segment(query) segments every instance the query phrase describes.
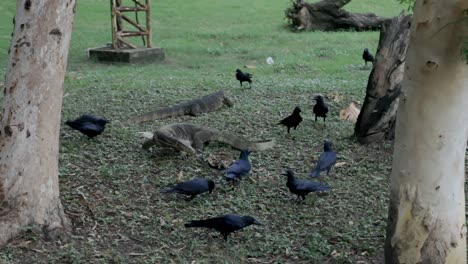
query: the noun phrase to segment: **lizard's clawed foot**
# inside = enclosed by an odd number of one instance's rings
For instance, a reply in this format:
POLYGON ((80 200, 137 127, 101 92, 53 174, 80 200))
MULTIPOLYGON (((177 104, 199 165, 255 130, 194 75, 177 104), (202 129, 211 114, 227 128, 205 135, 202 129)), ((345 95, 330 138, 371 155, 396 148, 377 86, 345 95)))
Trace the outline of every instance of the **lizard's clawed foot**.
POLYGON ((184 151, 180 151, 180 155, 179 158, 183 160, 187 160, 188 159, 190 155, 189 153, 184 151))

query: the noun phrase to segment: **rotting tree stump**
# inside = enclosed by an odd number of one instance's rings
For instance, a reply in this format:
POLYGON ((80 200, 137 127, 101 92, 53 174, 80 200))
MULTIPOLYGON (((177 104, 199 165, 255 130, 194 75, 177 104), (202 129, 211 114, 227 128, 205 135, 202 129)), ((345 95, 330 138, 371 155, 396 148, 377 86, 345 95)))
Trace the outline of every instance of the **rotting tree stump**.
POLYGON ((296 0, 292 2, 292 7, 290 7, 285 10, 285 15, 292 27, 297 30, 302 30, 311 31, 316 30, 325 31, 348 30, 353 29, 358 31, 371 30, 378 30, 383 23, 391 20, 392 19, 380 17, 372 13, 367 13, 363 14, 359 13, 351 13, 341 9, 352 0, 324 0, 314 3, 309 3, 302 0, 296 0))
POLYGON ((354 133, 360 143, 365 144, 394 138, 395 128, 395 122, 404 70, 405 59, 409 38, 409 32, 411 21, 411 16, 401 14, 401 15, 383 24, 380 33, 379 43, 375 61, 369 77, 364 103, 356 123, 354 133))

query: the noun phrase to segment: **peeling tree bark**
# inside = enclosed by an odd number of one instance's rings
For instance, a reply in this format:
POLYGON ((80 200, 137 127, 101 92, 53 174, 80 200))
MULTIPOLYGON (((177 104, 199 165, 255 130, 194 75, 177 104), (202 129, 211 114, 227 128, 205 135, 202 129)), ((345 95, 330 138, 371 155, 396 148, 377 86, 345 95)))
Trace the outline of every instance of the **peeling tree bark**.
POLYGON ((468 0, 416 0, 406 60, 403 88, 397 116, 396 133, 391 180, 390 200, 385 251, 386 263, 466 263, 465 197, 464 192, 466 138, 468 134, 468 112, 465 107, 468 100, 468 66, 462 53, 463 39, 468 36, 468 27, 464 13, 468 8, 468 0))
POLYGON ((314 30, 327 31, 346 30, 353 29, 358 31, 369 30, 377 30, 383 22, 388 21, 389 19, 376 16, 375 14, 369 13, 364 14, 354 13, 350 13, 341 8, 352 0, 324 0, 314 3, 309 3, 302 0, 296 0, 293 4, 293 6, 285 10, 285 15, 292 27, 296 29, 310 31, 314 30))
POLYGON ((26 226, 35 226, 44 232, 46 239, 53 239, 67 231, 70 227, 59 198, 58 175, 58 147, 64 76, 66 70, 68 51, 71 35, 75 4, 75 0, 53 0, 43 1, 17 0, 15 22, 9 54, 9 59, 7 67, 0 125, 0 244, 3 244, 16 235, 26 226))
POLYGON ((377 53, 373 68, 370 74, 366 90, 366 96, 355 127, 354 133, 360 143, 365 144, 394 138, 394 127, 401 89, 401 82, 403 78, 405 57, 409 38, 409 30, 411 22, 411 16, 405 16, 401 15, 382 25, 377 53))

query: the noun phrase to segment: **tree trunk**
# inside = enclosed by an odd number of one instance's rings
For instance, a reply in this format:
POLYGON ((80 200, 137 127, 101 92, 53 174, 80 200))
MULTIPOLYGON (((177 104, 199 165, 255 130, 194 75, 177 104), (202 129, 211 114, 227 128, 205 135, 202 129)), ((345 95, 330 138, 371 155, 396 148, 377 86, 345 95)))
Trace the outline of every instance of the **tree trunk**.
POLYGON ((405 16, 401 15, 382 25, 376 58, 368 82, 366 96, 354 130, 356 136, 359 142, 364 144, 379 141, 386 139, 393 139, 394 135, 394 126, 401 88, 401 82, 403 78, 405 59, 409 36, 409 30, 411 22, 411 16, 405 16))
POLYGON ((468 9, 468 0, 416 0, 406 60, 403 88, 397 116, 396 133, 391 180, 390 200, 385 249, 386 263, 466 263, 466 239, 464 186, 465 176, 465 151, 468 132, 468 112, 465 107, 468 100, 468 68, 462 53, 463 41, 468 35, 468 26, 463 15, 464 10, 468 9))
POLYGON ((75 0, 51 0, 45 1, 17 0, 14 30, 11 43, 7 68, 0 126, 0 245, 16 235, 26 226, 39 227, 44 233, 46 239, 53 239, 69 230, 69 223, 65 215, 59 198, 58 175, 58 151, 60 120, 63 90, 63 84, 71 35, 75 4, 75 0))
POLYGON ((362 14, 356 13, 350 13, 341 8, 352 0, 323 0, 312 4, 304 1, 305 0, 296 0, 293 4, 293 6, 285 10, 285 15, 291 25, 294 29, 311 31, 312 30, 330 31, 354 29, 358 31, 369 30, 377 30, 381 24, 389 19, 379 17, 371 13, 362 14))

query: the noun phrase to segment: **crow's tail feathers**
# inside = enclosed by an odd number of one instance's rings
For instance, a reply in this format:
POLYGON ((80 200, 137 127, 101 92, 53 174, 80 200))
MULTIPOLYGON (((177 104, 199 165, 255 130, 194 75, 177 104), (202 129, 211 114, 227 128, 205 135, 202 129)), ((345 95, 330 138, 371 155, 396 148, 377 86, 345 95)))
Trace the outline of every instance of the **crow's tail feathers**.
POLYGON ((192 220, 191 222, 187 223, 184 225, 186 228, 193 227, 210 227, 208 222, 204 220, 192 220))
POLYGON ((317 191, 326 191, 331 189, 331 187, 329 186, 322 185, 324 186, 319 186, 317 187, 317 191))
POLYGON ((160 193, 170 193, 175 192, 174 188, 170 187, 162 189, 161 188, 160 193))
POLYGON ((77 129, 78 125, 77 126, 76 122, 69 120, 68 119, 65 123, 66 125, 73 129, 77 129))

